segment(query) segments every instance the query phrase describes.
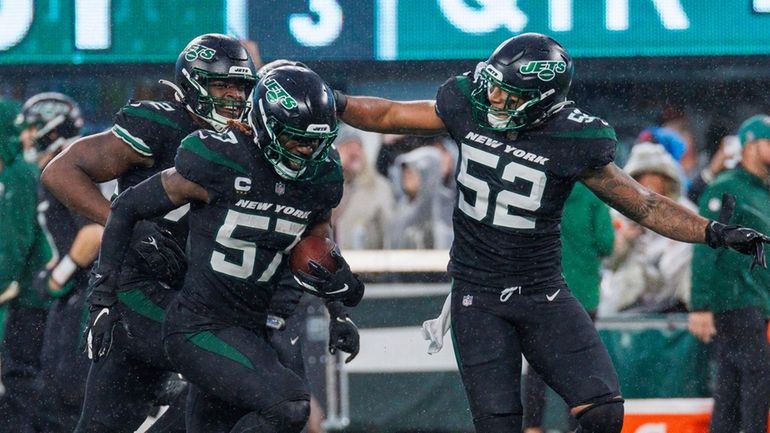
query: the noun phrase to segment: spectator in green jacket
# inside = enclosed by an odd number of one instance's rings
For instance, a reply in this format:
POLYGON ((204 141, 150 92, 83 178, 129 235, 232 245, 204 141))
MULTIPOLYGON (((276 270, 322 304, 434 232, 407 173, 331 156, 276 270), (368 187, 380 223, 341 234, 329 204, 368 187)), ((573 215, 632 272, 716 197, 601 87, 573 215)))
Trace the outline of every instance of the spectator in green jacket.
POLYGON ((2 352, 2 382, 7 390, 0 400, 0 431, 32 432, 30 409, 34 407, 34 381, 40 367, 40 353, 46 316, 47 299, 32 289, 32 280, 51 258, 51 249, 37 221, 37 187, 38 173, 36 165, 26 162, 22 155, 22 144, 13 125, 14 118, 18 111, 18 104, 0 100, 0 223, 0 302, 8 306, 2 352))
MULTIPOLYGON (((562 258, 563 275, 574 295, 581 303, 591 317, 595 320, 600 297, 601 259, 608 256, 613 252, 614 234, 609 208, 581 183, 576 183, 564 206, 561 226, 562 258)), ((543 433, 542 425, 546 386, 542 379, 532 368, 528 368, 525 378, 525 433, 543 433)), ((571 416, 570 427, 574 430, 578 425, 571 416)))
MULTIPOLYGON (((710 429, 710 433, 760 433, 766 433, 770 406, 770 347, 767 336, 767 322, 770 315, 770 272, 758 266, 754 267, 750 258, 729 250, 715 250, 703 245, 696 245, 692 265, 692 311, 689 315, 689 329, 697 337, 707 343, 713 339, 716 345, 717 379, 714 394, 714 407, 710 429)), ((742 147, 742 163, 735 168, 721 173, 706 189, 700 199, 700 214, 713 220, 719 216, 723 206, 723 194, 728 193, 736 197, 735 211, 729 223, 753 227, 764 232, 770 230, 770 116, 757 115, 745 120, 738 132, 742 147)))

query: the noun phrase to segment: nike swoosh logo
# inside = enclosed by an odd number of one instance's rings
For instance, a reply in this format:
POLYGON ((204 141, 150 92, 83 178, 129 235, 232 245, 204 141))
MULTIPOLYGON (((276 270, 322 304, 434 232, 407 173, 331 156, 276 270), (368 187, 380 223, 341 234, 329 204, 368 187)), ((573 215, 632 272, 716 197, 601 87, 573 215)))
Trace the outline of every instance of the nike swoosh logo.
POLYGON ((96 318, 93 324, 95 325, 99 321, 101 317, 105 315, 109 315, 109 309, 107 308, 103 308, 99 313, 96 318))
POLYGON ((547 300, 550 302, 554 300, 559 293, 560 291, 560 289, 559 289, 551 295, 546 295, 547 300))
POLYGON ((290 339, 290 341, 291 345, 295 345, 297 342, 299 338, 299 336, 297 336, 290 339))
POLYGON ((345 283, 343 287, 340 289, 339 290, 326 292, 328 294, 332 294, 343 293, 349 290, 349 287, 347 283, 345 283))

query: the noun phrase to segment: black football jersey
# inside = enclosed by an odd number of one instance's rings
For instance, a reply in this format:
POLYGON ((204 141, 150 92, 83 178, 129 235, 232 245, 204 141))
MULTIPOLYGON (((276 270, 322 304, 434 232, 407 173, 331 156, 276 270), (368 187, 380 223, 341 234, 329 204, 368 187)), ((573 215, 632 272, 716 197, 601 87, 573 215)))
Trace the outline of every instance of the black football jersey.
POLYGON ((566 105, 538 127, 518 132, 500 132, 479 126, 474 120, 469 99, 473 84, 467 74, 450 79, 439 88, 436 100, 436 111, 460 149, 456 174, 459 200, 453 214, 454 240, 450 255, 449 273, 455 278, 496 289, 515 286, 542 286, 561 280, 560 224, 564 203, 578 177, 588 169, 602 167, 614 160, 616 141, 614 130, 603 120, 585 113, 573 105, 566 105))
POLYGON ((196 312, 223 323, 246 325, 250 324, 263 325, 267 307, 279 278, 285 267, 290 249, 296 244, 307 227, 325 218, 341 199, 343 178, 338 154, 334 150, 313 180, 291 181, 281 178, 250 137, 239 131, 230 129, 221 133, 205 130, 198 131, 185 138, 178 150, 175 163, 176 169, 183 177, 204 187, 209 192, 210 204, 193 203, 189 215, 189 237, 188 270, 180 299, 196 312))
MULTIPOLYGON (((118 189, 120 193, 157 173, 173 166, 177 148, 186 136, 200 128, 191 115, 181 103, 174 101, 137 101, 131 100, 116 114, 112 132, 139 154, 152 158, 154 162, 151 167, 133 167, 118 178, 118 189)), ((181 245, 185 244, 187 228, 184 217, 188 207, 183 207, 155 220, 159 224, 173 233, 181 245)))

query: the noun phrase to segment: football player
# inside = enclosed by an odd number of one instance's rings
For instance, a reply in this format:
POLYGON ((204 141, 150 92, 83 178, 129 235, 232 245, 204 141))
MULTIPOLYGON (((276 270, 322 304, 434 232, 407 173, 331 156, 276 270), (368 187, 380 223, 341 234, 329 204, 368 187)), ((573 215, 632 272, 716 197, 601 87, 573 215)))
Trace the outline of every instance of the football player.
POLYGON ((398 102, 372 97, 351 97, 335 92, 342 120, 357 128, 379 132, 434 134, 447 131, 458 144, 460 156, 456 174, 459 196, 453 219, 455 237, 448 269, 452 277, 451 321, 462 379, 467 394, 476 431, 486 433, 521 432, 520 374, 522 353, 549 385, 563 397, 580 423, 579 432, 620 433, 624 411, 617 375, 589 317, 566 286, 561 273, 559 224, 564 203, 575 182, 581 181, 601 199, 644 226, 673 239, 735 249, 764 264, 763 244, 770 239, 757 231, 707 220, 675 203, 640 186, 613 163, 616 141, 614 130, 603 120, 579 109, 567 96, 573 77, 573 60, 559 43, 543 34, 525 33, 506 40, 474 71, 448 79, 439 89, 435 101, 398 102))
MULTIPOLYGON (((95 222, 105 225, 111 204, 101 194, 95 183, 117 178, 120 192, 173 165, 173 159, 180 142, 188 134, 199 129, 224 130, 230 120, 244 120, 251 106, 247 98, 255 83, 255 68, 246 51, 235 38, 218 34, 205 34, 192 40, 177 58, 174 83, 162 81, 174 90, 174 99, 151 101, 130 101, 118 112, 111 130, 79 139, 49 164, 43 174, 43 183, 65 205, 95 222)), ((181 208, 138 226, 132 250, 122 265, 119 284, 121 291, 111 310, 110 320, 119 320, 122 326, 115 327, 112 354, 99 359, 107 353, 88 353, 93 362, 90 368, 82 414, 76 432, 133 432, 144 420, 166 378, 173 369, 163 350, 161 324, 163 311, 179 287, 185 264, 182 248, 186 244, 187 229, 185 215, 188 208, 181 208)), ((91 313, 89 326, 93 328, 99 311, 91 313)))
MULTIPOLYGON (((36 277, 35 284, 38 292, 48 294, 55 299, 50 306, 46 322, 41 357, 41 371, 36 381, 39 403, 35 406, 41 409, 36 420, 39 430, 50 432, 68 432, 74 429, 79 416, 89 364, 87 359, 80 355, 78 348, 82 329, 83 310, 88 277, 87 271, 98 252, 103 227, 87 220, 64 207, 42 184, 39 188, 38 220, 49 235, 56 261, 49 264, 46 270, 36 277)), ((36 94, 25 102, 15 122, 21 133, 22 140, 31 151, 27 153, 42 169, 59 153, 80 137, 83 120, 78 104, 67 95, 54 92, 36 94)))
MULTIPOLYGON (((91 351, 108 349, 114 324, 109 318, 119 295, 119 270, 133 226, 142 219, 163 214, 189 202, 189 269, 182 289, 167 309, 164 324, 165 349, 177 370, 195 386, 188 403, 188 432, 301 432, 309 413, 309 393, 305 379, 283 364, 271 343, 265 321, 270 300, 287 263, 287 255, 303 235, 329 236, 331 209, 340 202, 343 182, 339 158, 332 146, 338 128, 332 91, 317 74, 303 67, 289 66, 272 69, 261 78, 252 95, 253 107, 248 119, 250 127, 242 124, 219 133, 203 130, 193 133, 181 142, 174 166, 123 192, 112 205, 90 302, 107 319, 91 341, 91 351)), ((334 254, 339 266, 335 273, 316 265, 311 274, 298 275, 299 286, 325 297, 338 299, 350 307, 358 303, 363 295, 364 286, 339 254, 334 254)))

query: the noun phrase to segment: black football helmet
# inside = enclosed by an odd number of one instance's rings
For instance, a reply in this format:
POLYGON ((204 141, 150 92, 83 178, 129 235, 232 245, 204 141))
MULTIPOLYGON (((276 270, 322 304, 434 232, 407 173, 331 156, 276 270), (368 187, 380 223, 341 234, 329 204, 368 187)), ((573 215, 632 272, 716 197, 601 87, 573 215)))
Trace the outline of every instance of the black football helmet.
POLYGON ((247 51, 237 39, 221 34, 205 34, 194 38, 179 55, 175 67, 175 86, 165 81, 161 81, 174 88, 180 101, 184 103, 191 112, 203 119, 218 131, 224 130, 229 120, 243 121, 248 114, 250 107, 249 96, 256 82, 255 68, 247 51), (246 97, 244 101, 227 98, 212 97, 209 92, 209 84, 213 81, 230 81, 239 80, 245 87, 246 97), (226 108, 238 113, 235 117, 228 117, 217 112, 217 108, 226 108))
POLYGON ((258 81, 260 79, 270 71, 279 67, 288 66, 297 66, 305 68, 309 67, 302 62, 293 60, 285 59, 278 59, 263 65, 257 72, 256 76, 258 81))
POLYGON ((318 168, 327 158, 338 131, 335 101, 330 87, 312 70, 299 66, 281 66, 268 71, 260 80, 254 90, 252 98, 254 107, 249 117, 249 123, 255 131, 255 139, 267 160, 281 177, 291 180, 308 180, 314 177, 318 168), (309 146, 313 151, 308 155, 301 155, 290 151, 285 146, 293 141, 298 142, 299 146, 309 146))
POLYGON ((33 138, 36 152, 33 157, 57 151, 80 136, 84 121, 78 104, 69 96, 55 92, 45 92, 33 96, 24 103, 20 112, 17 116, 14 123, 20 131, 32 127, 36 128, 33 138))
POLYGON ((477 69, 476 86, 470 95, 475 120, 482 127, 500 131, 517 130, 527 128, 538 124, 563 105, 570 87, 574 73, 574 66, 571 58, 561 44, 546 35, 535 33, 524 33, 511 38, 499 45, 486 62, 482 62, 477 69), (495 87, 506 92, 509 95, 504 107, 499 108, 489 105, 488 93, 495 87), (511 96, 523 102, 517 108, 511 96))

